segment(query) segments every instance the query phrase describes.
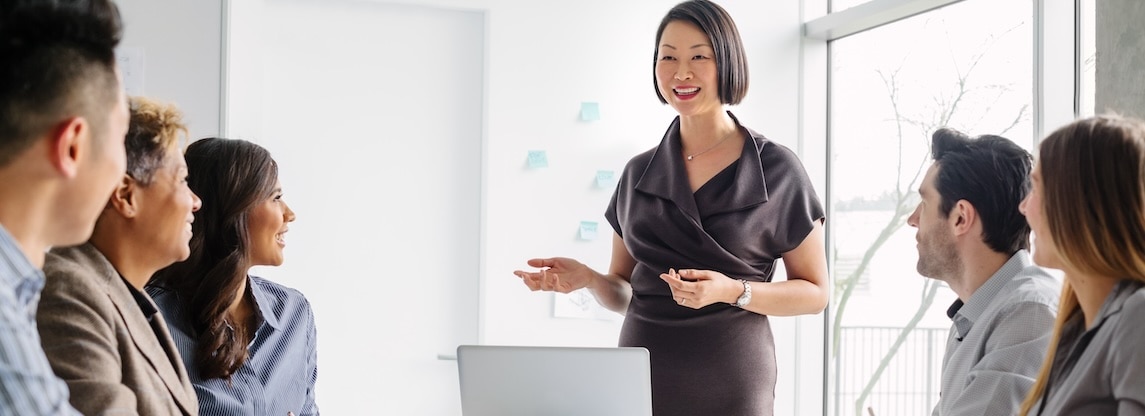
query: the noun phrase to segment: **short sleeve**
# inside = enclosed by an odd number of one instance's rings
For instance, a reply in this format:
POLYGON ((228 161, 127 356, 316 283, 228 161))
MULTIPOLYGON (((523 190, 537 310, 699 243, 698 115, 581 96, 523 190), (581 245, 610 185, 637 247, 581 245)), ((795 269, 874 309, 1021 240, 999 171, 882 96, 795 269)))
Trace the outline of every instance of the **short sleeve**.
POLYGON ((825 212, 805 168, 794 152, 784 146, 769 141, 760 154, 768 196, 767 204, 773 204, 772 211, 782 213, 778 218, 772 241, 774 252, 784 253, 795 249, 802 243, 814 228, 814 223, 825 219, 825 212))
POLYGON ((616 213, 617 208, 618 194, 620 190, 620 183, 618 183, 618 187, 614 192, 604 214, 606 219, 612 227, 616 234, 623 237, 623 233, 616 213))

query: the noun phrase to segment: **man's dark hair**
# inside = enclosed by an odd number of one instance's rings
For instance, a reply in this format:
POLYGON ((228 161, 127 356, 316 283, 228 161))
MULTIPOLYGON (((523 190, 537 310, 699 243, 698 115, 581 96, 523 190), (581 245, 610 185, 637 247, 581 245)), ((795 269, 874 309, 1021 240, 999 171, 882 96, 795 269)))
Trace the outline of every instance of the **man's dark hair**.
POLYGON ((663 33, 667 25, 673 21, 682 21, 697 25, 709 38, 714 52, 719 88, 719 96, 722 104, 739 104, 746 94, 748 86, 748 69, 743 44, 737 28, 729 13, 719 5, 707 0, 690 0, 678 4, 664 16, 657 31, 653 60, 653 86, 661 103, 666 104, 667 102, 660 91, 656 78, 656 65, 659 55, 658 51, 663 33))
POLYGON ((107 127, 103 115, 118 98, 119 83, 115 71, 115 48, 122 37, 122 26, 118 7, 110 0, 4 0, 0 5, 0 119, 0 167, 5 166, 61 121, 72 116, 83 116, 91 126, 98 143, 107 127))
POLYGON ((948 216, 957 201, 965 200, 975 207, 983 226, 983 241, 996 252, 1012 254, 1021 249, 1028 249, 1030 228, 1018 208, 1030 189, 1029 177, 1032 167, 1031 154, 1003 136, 984 135, 973 138, 951 128, 941 128, 932 135, 931 153, 937 167, 935 184, 941 200, 939 208, 943 216, 948 216))

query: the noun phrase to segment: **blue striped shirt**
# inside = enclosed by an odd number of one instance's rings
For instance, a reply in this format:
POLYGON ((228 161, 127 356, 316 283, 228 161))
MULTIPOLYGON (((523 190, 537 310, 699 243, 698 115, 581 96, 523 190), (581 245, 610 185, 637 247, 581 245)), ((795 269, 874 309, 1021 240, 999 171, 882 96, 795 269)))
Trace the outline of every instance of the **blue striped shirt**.
POLYGON ((79 415, 68 403, 69 394, 66 384, 54 374, 42 349, 35 323, 35 315, 40 294, 45 284, 45 278, 42 271, 34 267, 5 228, 0 224, 0 415, 79 415))
POLYGON ((250 276, 248 284, 261 316, 253 341, 249 344, 247 362, 232 375, 230 384, 224 379, 203 379, 194 363, 195 340, 188 315, 178 307, 177 294, 160 287, 150 286, 146 289, 166 318, 174 342, 182 357, 200 404, 200 414, 204 416, 223 415, 285 416, 289 413, 299 416, 319 414, 315 399, 314 387, 317 375, 316 354, 316 327, 310 304, 300 292, 258 277, 250 276))

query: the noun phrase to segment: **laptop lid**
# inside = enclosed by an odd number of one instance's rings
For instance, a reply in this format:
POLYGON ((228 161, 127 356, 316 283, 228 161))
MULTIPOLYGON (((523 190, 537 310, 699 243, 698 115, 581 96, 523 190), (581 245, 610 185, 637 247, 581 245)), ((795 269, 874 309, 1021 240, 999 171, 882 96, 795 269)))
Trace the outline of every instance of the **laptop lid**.
POLYGON ((649 352, 644 348, 625 347, 619 348, 461 345, 457 350, 462 412, 463 416, 652 416, 649 352))

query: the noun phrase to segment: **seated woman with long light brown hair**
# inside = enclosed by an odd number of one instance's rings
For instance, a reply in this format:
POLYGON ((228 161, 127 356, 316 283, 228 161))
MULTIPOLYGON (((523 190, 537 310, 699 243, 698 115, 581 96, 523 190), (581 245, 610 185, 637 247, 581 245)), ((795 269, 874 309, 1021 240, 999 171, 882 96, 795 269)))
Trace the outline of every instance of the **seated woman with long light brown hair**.
POLYGON ((1033 189, 1020 207, 1035 235, 1033 260, 1042 266, 1064 271, 1063 290, 1053 337, 1043 367, 1021 410, 1021 415, 1145 415, 1145 354, 1140 353, 1145 341, 1145 234, 1145 121, 1109 115, 1081 119, 1054 132, 1041 143, 1032 179, 1033 189))

